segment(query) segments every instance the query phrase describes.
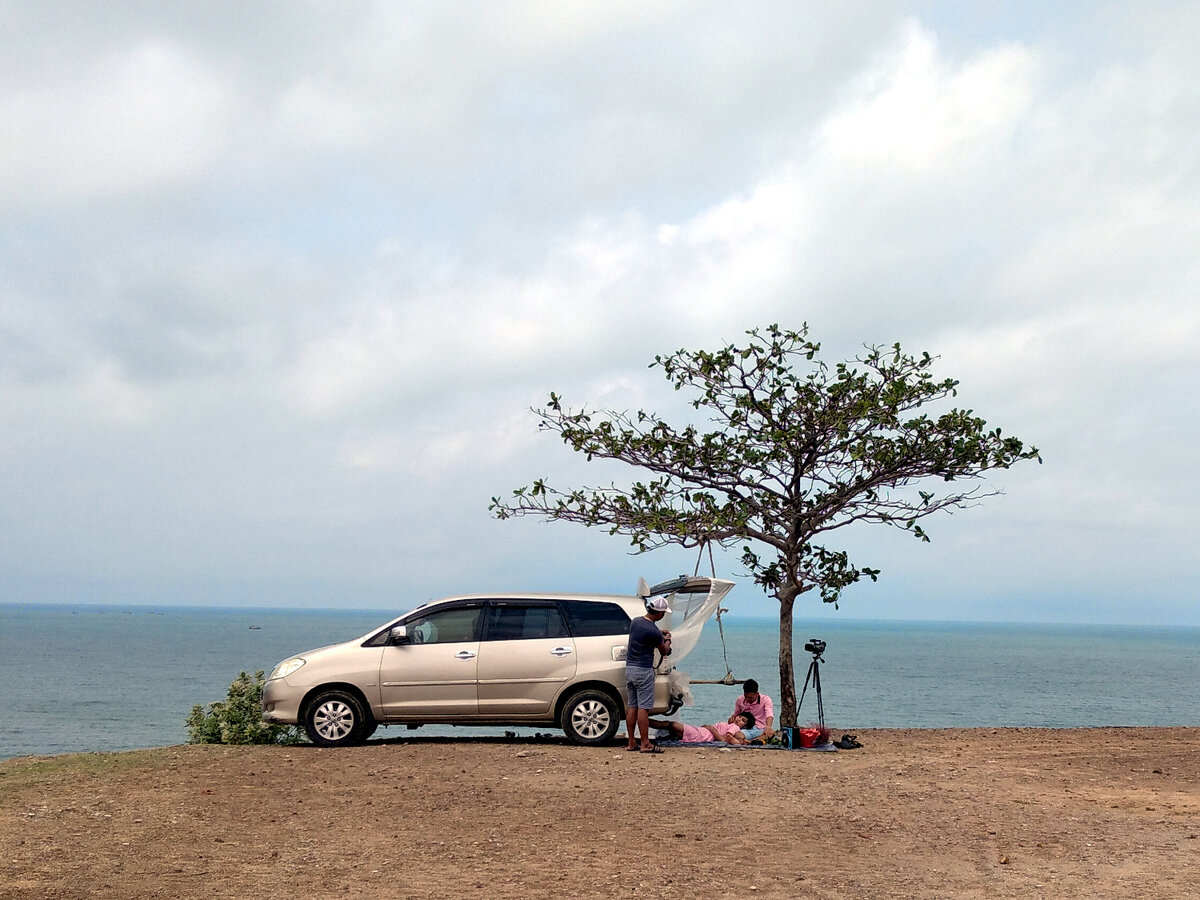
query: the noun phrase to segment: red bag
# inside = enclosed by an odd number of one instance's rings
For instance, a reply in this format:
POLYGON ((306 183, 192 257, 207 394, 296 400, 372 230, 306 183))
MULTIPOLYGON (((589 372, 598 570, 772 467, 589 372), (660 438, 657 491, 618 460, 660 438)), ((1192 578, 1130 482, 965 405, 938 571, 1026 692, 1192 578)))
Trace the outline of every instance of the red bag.
POLYGON ((804 748, 811 748, 817 745, 821 737, 821 731, 816 728, 797 729, 800 741, 800 746, 804 748))

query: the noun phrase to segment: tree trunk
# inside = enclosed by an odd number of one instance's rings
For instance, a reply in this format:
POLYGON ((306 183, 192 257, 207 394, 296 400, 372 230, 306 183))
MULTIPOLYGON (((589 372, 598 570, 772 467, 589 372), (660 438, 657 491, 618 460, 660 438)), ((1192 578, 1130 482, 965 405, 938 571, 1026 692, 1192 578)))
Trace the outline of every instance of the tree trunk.
POLYGON ((779 661, 780 689, 780 715, 777 725, 792 727, 797 725, 797 700, 793 658, 793 610, 796 592, 781 591, 777 596, 780 604, 779 661))

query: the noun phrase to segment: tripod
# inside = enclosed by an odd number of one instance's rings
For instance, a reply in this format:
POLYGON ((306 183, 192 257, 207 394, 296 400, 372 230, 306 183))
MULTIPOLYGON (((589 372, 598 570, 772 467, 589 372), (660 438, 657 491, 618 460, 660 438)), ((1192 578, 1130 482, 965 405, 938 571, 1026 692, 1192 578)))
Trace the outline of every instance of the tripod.
POLYGON ((821 728, 825 728, 820 676, 819 663, 824 662, 820 651, 813 651, 813 657, 808 670, 797 707, 797 715, 802 705, 805 693, 811 680, 815 691, 818 711, 818 722, 821 728))

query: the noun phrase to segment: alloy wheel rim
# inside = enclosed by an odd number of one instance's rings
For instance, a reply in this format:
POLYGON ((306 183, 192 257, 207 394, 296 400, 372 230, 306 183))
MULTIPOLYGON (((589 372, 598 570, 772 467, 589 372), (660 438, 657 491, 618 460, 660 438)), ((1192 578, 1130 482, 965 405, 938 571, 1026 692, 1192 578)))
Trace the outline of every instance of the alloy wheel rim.
POLYGON ((315 730, 324 738, 328 740, 338 740, 348 735, 353 726, 353 713, 347 705, 339 701, 333 701, 320 705, 314 717, 315 730))
POLYGON ((597 701, 588 701, 578 705, 575 709, 573 716, 573 724, 577 733, 587 738, 595 738, 602 734, 608 726, 608 711, 604 704, 597 701))

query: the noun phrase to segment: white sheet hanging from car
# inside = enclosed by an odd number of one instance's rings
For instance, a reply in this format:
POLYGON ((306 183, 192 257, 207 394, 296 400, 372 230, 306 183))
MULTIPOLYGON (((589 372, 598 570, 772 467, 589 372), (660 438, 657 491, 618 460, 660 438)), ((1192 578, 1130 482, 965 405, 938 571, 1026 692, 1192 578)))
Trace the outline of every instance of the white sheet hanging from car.
POLYGON ((673 610, 659 624, 660 629, 671 631, 672 641, 672 654, 660 662, 658 669, 664 672, 677 665, 694 649, 704 626, 717 610, 722 600, 735 586, 734 582, 715 578, 681 576, 676 579, 648 588, 643 580, 639 582, 639 595, 646 599, 652 596, 666 596, 673 610))

